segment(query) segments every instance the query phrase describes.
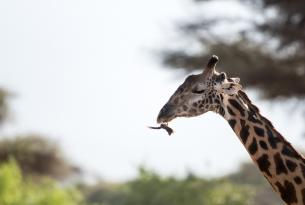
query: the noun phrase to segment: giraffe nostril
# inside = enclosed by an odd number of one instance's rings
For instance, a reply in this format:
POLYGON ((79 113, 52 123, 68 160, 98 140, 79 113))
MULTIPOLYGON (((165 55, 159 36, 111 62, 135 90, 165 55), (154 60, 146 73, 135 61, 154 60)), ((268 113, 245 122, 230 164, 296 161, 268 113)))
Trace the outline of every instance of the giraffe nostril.
POLYGON ((167 113, 171 110, 173 106, 170 104, 165 104, 161 110, 161 112, 166 113, 167 113))
POLYGON ((170 104, 168 104, 168 103, 164 105, 160 111, 158 116, 157 121, 158 123, 165 122, 172 116, 173 112, 173 108, 174 106, 170 104))

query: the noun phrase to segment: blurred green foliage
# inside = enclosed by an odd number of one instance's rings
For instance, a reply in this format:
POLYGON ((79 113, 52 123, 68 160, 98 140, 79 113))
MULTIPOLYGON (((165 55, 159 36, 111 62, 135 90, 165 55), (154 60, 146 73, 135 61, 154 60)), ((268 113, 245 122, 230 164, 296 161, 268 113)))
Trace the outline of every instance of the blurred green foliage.
POLYGON ((89 205, 174 205, 185 205, 189 204, 196 205, 268 205, 278 205, 282 203, 278 196, 274 193, 272 189, 254 165, 250 163, 244 163, 237 172, 228 175, 223 177, 212 179, 206 179, 195 176, 191 174, 184 178, 163 177, 141 166, 138 177, 128 182, 119 184, 112 184, 103 182, 99 182, 94 185, 89 185, 83 184, 78 186, 81 191, 84 195, 86 203, 89 205))
POLYGON ((46 179, 37 183, 31 182, 30 180, 26 180, 22 175, 21 171, 15 161, 11 160, 10 161, 0 166, 0 204, 3 205, 75 205, 80 204, 82 199, 80 193, 74 189, 70 189, 61 187, 56 184, 50 180, 46 179))
POLYGON ((186 205, 190 204, 195 205, 244 205, 251 204, 251 199, 254 195, 254 190, 251 186, 234 184, 228 180, 224 179, 211 179, 209 180, 200 178, 190 175, 188 177, 181 179, 170 177, 162 177, 151 171, 144 168, 139 168, 139 176, 135 179, 120 185, 112 185, 101 183, 90 187, 82 186, 81 189, 85 195, 87 202, 91 205, 173 205, 186 205))

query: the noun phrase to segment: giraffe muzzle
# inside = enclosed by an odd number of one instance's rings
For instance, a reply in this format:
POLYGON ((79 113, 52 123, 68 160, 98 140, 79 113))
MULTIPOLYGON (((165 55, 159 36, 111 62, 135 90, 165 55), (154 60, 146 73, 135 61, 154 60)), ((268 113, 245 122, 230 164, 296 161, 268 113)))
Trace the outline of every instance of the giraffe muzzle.
POLYGON ((174 106, 168 103, 164 105, 160 111, 157 118, 157 123, 164 123, 168 122, 174 118, 174 106))

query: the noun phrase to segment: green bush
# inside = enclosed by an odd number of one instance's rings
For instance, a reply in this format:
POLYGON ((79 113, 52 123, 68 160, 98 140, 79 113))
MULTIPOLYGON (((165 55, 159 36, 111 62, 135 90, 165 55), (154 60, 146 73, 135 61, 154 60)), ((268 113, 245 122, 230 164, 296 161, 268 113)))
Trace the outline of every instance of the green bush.
POLYGON ((254 191, 251 187, 243 185, 233 184, 229 180, 219 179, 204 179, 191 175, 185 178, 179 179, 172 177, 162 177, 159 175, 144 168, 140 168, 139 172, 139 176, 135 179, 120 185, 114 185, 102 183, 98 184, 94 187, 84 187, 81 189, 85 196, 87 203, 91 205, 191 205, 246 205, 251 204, 252 198, 254 191))
POLYGON ((27 180, 23 177, 19 168, 16 162, 12 160, 8 161, 10 162, 0 165, 0 204, 3 205, 75 205, 80 204, 81 200, 81 195, 75 190, 61 187, 52 180, 48 179, 43 180, 38 183, 34 183, 29 180, 27 180))

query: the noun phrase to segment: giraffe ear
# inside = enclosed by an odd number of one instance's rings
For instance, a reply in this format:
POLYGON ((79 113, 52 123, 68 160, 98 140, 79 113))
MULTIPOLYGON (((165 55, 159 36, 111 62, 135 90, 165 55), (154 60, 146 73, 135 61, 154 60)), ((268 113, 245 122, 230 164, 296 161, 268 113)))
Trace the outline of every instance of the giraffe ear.
POLYGON ((240 89, 241 91, 242 87, 242 86, 235 81, 235 82, 228 82, 221 84, 221 91, 226 94, 231 95, 237 94, 240 89))

